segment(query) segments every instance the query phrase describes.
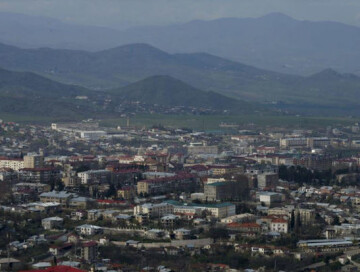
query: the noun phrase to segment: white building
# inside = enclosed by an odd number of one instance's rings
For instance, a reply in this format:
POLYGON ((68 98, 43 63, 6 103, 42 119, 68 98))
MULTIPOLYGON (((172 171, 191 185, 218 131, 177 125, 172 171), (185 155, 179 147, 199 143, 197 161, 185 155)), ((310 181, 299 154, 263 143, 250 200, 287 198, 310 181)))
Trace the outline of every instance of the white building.
POLYGON ((63 218, 59 217, 50 217, 48 218, 42 219, 42 225, 45 230, 50 230, 61 227, 63 223, 63 218))
POLYGON ((282 194, 273 192, 263 192, 259 193, 259 200, 260 202, 266 204, 264 205, 270 206, 274 203, 277 203, 282 201, 282 194))
POLYGON ((89 236, 97 234, 102 232, 102 228, 98 226, 86 224, 76 227, 77 232, 83 235, 85 235, 89 236))
POLYGON ((20 171, 18 170, 24 168, 24 160, 19 158, 0 158, 0 168, 9 168, 15 171, 20 171))
POLYGON ((284 233, 288 233, 288 221, 284 219, 275 219, 271 221, 270 227, 271 231, 275 232, 284 233))
POLYGON ((168 214, 172 214, 174 211, 174 206, 167 203, 151 204, 153 203, 144 203, 146 204, 139 205, 134 207, 134 215, 143 214, 145 214, 149 216, 150 217, 160 217, 168 214))
POLYGON ((190 211, 198 211, 195 213, 206 211, 211 215, 218 218, 224 218, 226 217, 235 215, 236 213, 235 208, 236 208, 235 204, 223 202, 225 203, 207 204, 193 204, 182 203, 175 201, 170 200, 166 202, 174 206, 174 213, 177 214, 187 213, 190 211))
POLYGON ((97 140, 101 138, 102 137, 106 136, 108 134, 104 131, 80 131, 80 137, 87 140, 97 140))

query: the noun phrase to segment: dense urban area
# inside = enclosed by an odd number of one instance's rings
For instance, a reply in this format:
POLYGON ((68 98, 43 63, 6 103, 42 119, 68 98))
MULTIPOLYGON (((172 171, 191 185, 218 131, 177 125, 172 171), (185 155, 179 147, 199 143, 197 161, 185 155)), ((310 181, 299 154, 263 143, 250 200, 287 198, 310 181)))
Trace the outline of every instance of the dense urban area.
POLYGON ((72 267, 70 271, 310 271, 356 271, 360 266, 359 242, 360 238, 360 190, 357 185, 360 179, 360 126, 356 123, 350 126, 339 125, 316 130, 268 126, 222 124, 218 131, 209 132, 180 128, 172 128, 159 125, 148 128, 133 127, 129 118, 125 127, 101 127, 94 119, 75 123, 56 123, 45 125, 34 125, 0 121, 0 201, 0 271, 45 270, 51 267, 72 267))

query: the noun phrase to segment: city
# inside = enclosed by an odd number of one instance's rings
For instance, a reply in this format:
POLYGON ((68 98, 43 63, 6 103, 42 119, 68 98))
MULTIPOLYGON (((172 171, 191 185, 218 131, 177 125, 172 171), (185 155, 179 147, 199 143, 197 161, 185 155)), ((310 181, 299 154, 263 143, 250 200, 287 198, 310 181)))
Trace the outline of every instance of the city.
POLYGON ((0 0, 0 272, 344 272, 360 272, 360 0, 28 0, 0 0))
POLYGON ((251 129, 238 128, 235 134, 224 131, 215 135, 207 132, 162 127, 140 128, 129 126, 112 128, 99 126, 94 120, 75 123, 54 123, 49 126, 20 124, 1 121, 0 138, 1 144, 0 173, 1 187, 1 269, 6 271, 6 267, 45 269, 57 264, 95 271, 179 271, 240 271, 251 268, 256 270, 279 269, 302 270, 329 266, 333 271, 342 267, 357 267, 360 254, 358 247, 360 226, 358 209, 360 202, 359 178, 360 125, 327 127, 320 131, 274 127, 263 130, 255 126, 251 129))

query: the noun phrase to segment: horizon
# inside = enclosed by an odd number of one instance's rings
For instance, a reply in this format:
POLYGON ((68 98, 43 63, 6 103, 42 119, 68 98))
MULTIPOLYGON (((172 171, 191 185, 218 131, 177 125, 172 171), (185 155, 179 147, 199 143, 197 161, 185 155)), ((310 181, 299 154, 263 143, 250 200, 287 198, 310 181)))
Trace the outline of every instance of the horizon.
POLYGON ((73 1, 65 0, 61 1, 47 0, 22 0, 16 1, 0 0, 0 12, 13 13, 55 19, 71 24, 91 26, 99 26, 122 30, 139 26, 158 26, 180 24, 196 20, 209 21, 224 18, 258 18, 273 13, 281 13, 297 20, 320 21, 332 21, 360 27, 360 2, 356 1, 339 2, 334 0, 314 0, 310 1, 280 0, 267 1, 263 0, 251 1, 247 0, 241 1, 229 0, 225 1, 215 0, 200 0, 195 2, 187 0, 181 1, 157 0, 149 1, 137 0, 129 1, 97 0, 89 1, 79 0, 73 1))

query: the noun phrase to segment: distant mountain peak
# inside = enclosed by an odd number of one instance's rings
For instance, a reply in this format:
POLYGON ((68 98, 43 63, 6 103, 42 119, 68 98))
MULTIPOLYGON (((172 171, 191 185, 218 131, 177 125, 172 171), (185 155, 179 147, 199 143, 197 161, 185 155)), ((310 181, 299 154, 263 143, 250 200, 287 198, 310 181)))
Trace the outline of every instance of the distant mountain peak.
POLYGON ((221 94, 213 92, 207 92, 196 88, 180 80, 170 76, 164 75, 154 75, 119 89, 112 90, 111 93, 126 101, 140 101, 144 103, 162 105, 171 107, 174 106, 180 106, 202 108, 206 108, 216 110, 227 110, 244 111, 253 109, 252 104, 242 101, 227 97, 221 94))
POLYGON ((149 44, 145 43, 130 43, 132 44, 127 44, 119 46, 109 49, 101 51, 99 52, 114 51, 127 51, 131 50, 152 51, 161 52, 165 53, 165 52, 149 44))
POLYGON ((327 78, 342 77, 342 74, 335 70, 331 68, 328 68, 321 71, 310 76, 312 78, 327 78))
POLYGON ((277 20, 275 21, 294 21, 295 19, 283 13, 279 12, 274 12, 270 13, 260 17, 260 19, 264 19, 273 21, 277 20))

